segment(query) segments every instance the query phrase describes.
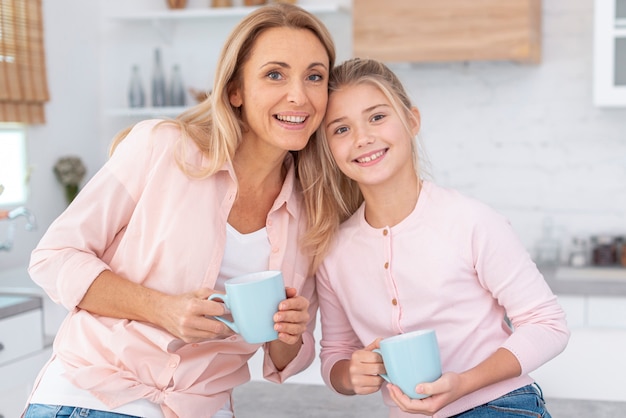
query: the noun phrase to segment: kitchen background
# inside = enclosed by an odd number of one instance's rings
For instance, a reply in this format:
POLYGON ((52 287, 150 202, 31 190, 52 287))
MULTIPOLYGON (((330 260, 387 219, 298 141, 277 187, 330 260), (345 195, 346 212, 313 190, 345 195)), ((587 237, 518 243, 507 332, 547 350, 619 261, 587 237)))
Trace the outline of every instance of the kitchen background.
MULTIPOLYGON (((542 59, 537 65, 505 61, 392 64, 423 116, 420 138, 431 162, 430 176, 441 185, 454 187, 487 203, 507 216, 524 243, 537 259, 545 256, 538 249, 554 250, 551 244, 558 242, 561 262, 567 263, 572 238, 606 235, 611 237, 626 236, 626 106, 600 107, 593 105, 594 58, 594 3, 610 0, 542 0, 542 59)), ((66 207, 63 190, 52 171, 59 156, 78 155, 87 168, 87 180, 104 163, 113 134, 133 121, 152 116, 115 110, 126 106, 132 65, 137 65, 148 96, 155 48, 159 48, 166 78, 174 65, 179 65, 185 86, 201 90, 210 89, 214 64, 225 35, 241 16, 190 19, 180 22, 122 18, 143 11, 166 11, 165 1, 151 0, 43 0, 46 54, 50 100, 46 106, 47 124, 27 128, 28 161, 32 169, 26 206, 37 216, 38 230, 28 232, 18 225, 12 251, 0 251, 0 289, 22 289, 22 285, 11 287, 14 280, 28 280, 24 273, 31 252, 48 226, 66 207)), ((623 285, 596 292, 587 287, 558 292, 574 331, 569 349, 546 369, 539 371, 549 396, 618 400, 626 401, 625 362, 614 349, 626 345, 626 277, 623 285), (602 377, 595 391, 574 378, 564 382, 563 373, 571 371, 571 364, 585 362, 584 354, 606 362, 588 369, 586 379, 598 372, 602 377)), ((336 38, 340 62, 352 55, 352 26, 349 1, 300 0, 299 4, 320 10, 319 15, 336 38)), ((318 370, 313 366, 295 382, 318 382, 318 370)), ((189 0, 187 10, 207 8, 210 0, 189 0)), ((53 331, 63 313, 52 310, 55 321, 45 329, 53 331)), ((6 232, 6 222, 0 222, 0 235, 6 232)), ((187 93, 186 103, 194 103, 193 95, 187 93)), ((612 286, 621 279, 614 276, 612 286)))

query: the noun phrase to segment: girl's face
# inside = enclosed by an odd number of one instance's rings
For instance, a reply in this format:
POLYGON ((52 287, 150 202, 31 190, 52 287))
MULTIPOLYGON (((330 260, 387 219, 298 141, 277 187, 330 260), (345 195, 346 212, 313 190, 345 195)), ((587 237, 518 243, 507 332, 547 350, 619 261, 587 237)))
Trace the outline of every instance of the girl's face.
POLYGON ((344 86, 330 94, 324 127, 329 147, 338 166, 343 173, 358 183, 361 187, 393 185, 398 186, 397 181, 404 175, 415 176, 415 171, 413 162, 411 142, 419 129, 419 114, 416 108, 412 109, 416 118, 410 120, 411 134, 407 132, 401 116, 397 114, 389 101, 379 88, 367 83, 344 86))
POLYGON ((255 148, 255 155, 268 157, 278 149, 283 153, 290 150, 299 150, 305 147, 309 139, 321 122, 326 108, 328 96, 327 87, 329 68, 329 57, 323 45, 313 33, 304 29, 280 28, 272 28, 263 32, 257 39, 248 60, 243 67, 241 84, 229 94, 231 104, 236 107, 241 107, 243 120, 247 127, 244 133, 244 143, 255 148))

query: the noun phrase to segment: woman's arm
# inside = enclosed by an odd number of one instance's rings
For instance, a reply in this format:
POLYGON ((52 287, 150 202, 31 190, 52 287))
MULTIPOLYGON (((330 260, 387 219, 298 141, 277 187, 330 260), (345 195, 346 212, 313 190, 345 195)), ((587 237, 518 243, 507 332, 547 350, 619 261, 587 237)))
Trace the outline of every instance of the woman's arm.
POLYGON ((206 317, 224 314, 223 304, 207 300, 208 296, 214 292, 210 289, 205 288, 192 292, 179 295, 168 295, 133 282, 113 273, 109 270, 105 270, 95 279, 85 294, 78 307, 95 314, 112 317, 147 322, 160 327, 166 330, 176 337, 188 343, 223 337, 234 334, 231 330, 221 322, 206 317))

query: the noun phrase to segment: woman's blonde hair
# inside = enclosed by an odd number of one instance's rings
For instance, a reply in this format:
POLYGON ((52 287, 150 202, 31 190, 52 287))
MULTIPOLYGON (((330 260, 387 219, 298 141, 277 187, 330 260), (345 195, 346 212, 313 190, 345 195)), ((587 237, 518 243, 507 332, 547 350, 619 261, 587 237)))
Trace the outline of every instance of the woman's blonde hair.
MULTIPOLYGON (((330 33, 323 23, 311 13, 297 6, 284 3, 276 3, 258 8, 245 17, 231 32, 224 45, 218 60, 212 92, 207 99, 184 112, 175 119, 162 122, 175 124, 181 128, 182 138, 191 138, 206 155, 207 164, 201 168, 197 167, 189 167, 185 165, 184 145, 179 146, 176 158, 179 165, 185 173, 199 177, 209 176, 219 170, 226 161, 231 161, 242 139, 242 121, 239 111, 230 104, 229 94, 242 83, 243 66, 250 57, 257 38, 265 31, 272 28, 288 28, 309 30, 320 40, 328 55, 330 68, 334 67, 335 55, 335 47, 330 33)), ((130 129, 126 128, 114 138, 110 151, 111 155, 119 142, 126 136, 130 129)))
MULTIPOLYGON (((299 174, 303 188, 308 217, 308 229, 304 239, 304 247, 312 252, 314 258, 313 269, 317 268, 331 247, 333 237, 341 223, 350 217, 363 202, 363 196, 357 183, 342 173, 335 162, 327 142, 324 119, 314 138, 300 155, 299 174)), ((412 103, 402 84, 395 74, 384 64, 375 60, 354 58, 343 63, 332 70, 329 79, 329 95, 347 86, 366 84, 373 85, 383 93, 402 120, 408 133, 412 138, 411 119, 416 117, 411 111, 412 103)), ((416 142, 411 140, 414 165, 419 178, 420 161, 416 142)))

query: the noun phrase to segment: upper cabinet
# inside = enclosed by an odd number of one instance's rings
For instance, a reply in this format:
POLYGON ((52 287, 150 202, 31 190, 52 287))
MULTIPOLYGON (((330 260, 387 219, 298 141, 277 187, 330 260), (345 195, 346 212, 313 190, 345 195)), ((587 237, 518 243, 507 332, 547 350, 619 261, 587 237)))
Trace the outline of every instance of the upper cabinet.
POLYGON ((365 0, 353 0, 354 55, 378 59, 389 62, 425 62, 491 60, 509 60, 535 64, 541 61, 541 0, 365 0))
POLYGON ((626 0, 596 0, 594 6, 594 102, 595 106, 626 106, 626 0))

